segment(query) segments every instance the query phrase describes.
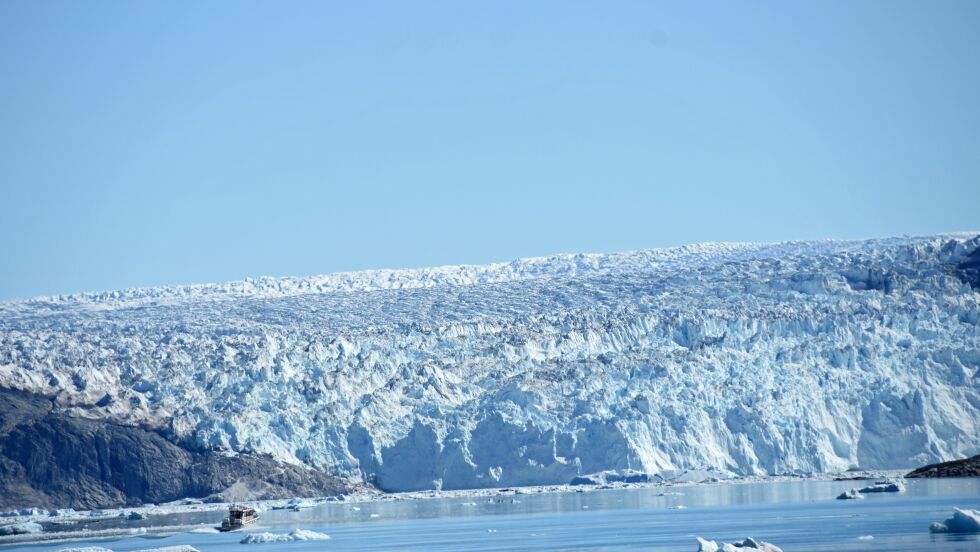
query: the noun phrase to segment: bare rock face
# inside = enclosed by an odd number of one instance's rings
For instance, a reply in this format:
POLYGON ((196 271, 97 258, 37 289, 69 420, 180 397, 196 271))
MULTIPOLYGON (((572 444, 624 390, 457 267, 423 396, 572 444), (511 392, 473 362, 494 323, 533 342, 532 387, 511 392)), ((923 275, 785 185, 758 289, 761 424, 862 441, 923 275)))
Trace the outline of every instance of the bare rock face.
POLYGON ((291 496, 333 494, 345 490, 345 483, 319 471, 281 464, 267 456, 226 456, 208 451, 192 451, 178 446, 156 432, 95 420, 73 418, 57 412, 49 399, 3 388, 0 392, 0 509, 30 506, 88 509, 165 502, 185 497, 223 498, 229 491, 238 493, 237 498, 281 498, 291 496))
POLYGON ((910 472, 904 477, 913 478, 944 477, 980 477, 980 454, 972 457, 924 466, 910 472))

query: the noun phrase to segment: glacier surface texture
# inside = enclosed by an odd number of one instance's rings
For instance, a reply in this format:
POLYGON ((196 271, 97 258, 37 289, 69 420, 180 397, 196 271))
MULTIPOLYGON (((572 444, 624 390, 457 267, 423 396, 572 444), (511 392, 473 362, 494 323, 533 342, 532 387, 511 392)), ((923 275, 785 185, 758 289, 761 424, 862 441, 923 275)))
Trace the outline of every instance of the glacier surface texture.
POLYGON ((84 294, 0 303, 0 388, 49 399, 59 415, 151 430, 186 449, 232 455, 257 455, 391 491, 567 483, 578 475, 628 469, 652 473, 680 469, 707 469, 740 474, 791 473, 916 466, 980 453, 980 235, 952 234, 918 238, 766 244, 712 244, 604 255, 567 255, 488 265, 373 271, 304 278, 261 278, 229 283, 84 294))

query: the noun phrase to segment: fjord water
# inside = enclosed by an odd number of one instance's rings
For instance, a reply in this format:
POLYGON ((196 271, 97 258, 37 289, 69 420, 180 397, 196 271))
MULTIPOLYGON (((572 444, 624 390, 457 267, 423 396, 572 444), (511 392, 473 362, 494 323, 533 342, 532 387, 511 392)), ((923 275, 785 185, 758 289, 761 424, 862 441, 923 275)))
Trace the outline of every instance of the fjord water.
MULTIPOLYGON (((328 533, 331 540, 264 544, 238 544, 244 534, 184 533, 162 537, 133 537, 120 540, 73 542, 69 546, 103 546, 119 552, 189 543, 203 552, 237 550, 255 551, 370 550, 625 550, 674 551, 697 550, 695 535, 729 542, 749 536, 776 544, 786 551, 980 551, 980 535, 932 535, 928 530, 929 523, 950 517, 953 507, 980 508, 980 478, 908 480, 907 492, 870 494, 863 500, 840 501, 833 498, 842 491, 867 482, 797 481, 640 488, 578 493, 572 492, 384 501, 358 504, 330 503, 303 512, 267 511, 254 531, 284 532, 297 527, 328 533)), ((176 514, 163 525, 217 523, 220 513, 176 514)), ((67 545, 48 544, 21 547, 25 550, 56 550, 67 545)))

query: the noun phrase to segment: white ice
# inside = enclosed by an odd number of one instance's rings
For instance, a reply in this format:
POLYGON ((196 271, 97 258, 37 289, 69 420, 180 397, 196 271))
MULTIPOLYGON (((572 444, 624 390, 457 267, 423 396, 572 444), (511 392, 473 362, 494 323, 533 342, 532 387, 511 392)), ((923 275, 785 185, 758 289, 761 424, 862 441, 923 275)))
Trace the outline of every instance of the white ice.
POLYGON ((980 533, 980 510, 954 508, 954 513, 952 517, 946 519, 942 522, 936 522, 930 525, 930 531, 936 533, 980 533))
POLYGON ((309 530, 299 529, 295 529, 287 533, 274 533, 268 532, 247 534, 240 542, 243 544, 258 543, 280 542, 301 541, 327 540, 331 537, 325 534, 309 530))

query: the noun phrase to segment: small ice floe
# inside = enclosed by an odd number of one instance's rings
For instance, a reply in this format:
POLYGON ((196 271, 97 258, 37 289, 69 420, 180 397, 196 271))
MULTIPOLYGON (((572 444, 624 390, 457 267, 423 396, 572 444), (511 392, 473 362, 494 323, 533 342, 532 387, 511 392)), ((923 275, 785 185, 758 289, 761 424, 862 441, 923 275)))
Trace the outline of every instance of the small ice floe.
POLYGON ((112 550, 107 548, 101 547, 70 547, 58 549, 56 552, 113 552, 112 550))
POLYGON ((245 536, 240 542, 242 544, 279 542, 304 541, 325 540, 331 539, 328 535, 313 531, 301 529, 295 529, 287 533, 273 533, 269 532, 259 533, 252 533, 245 536))
POLYGON ((839 500, 849 500, 862 499, 865 497, 855 488, 853 488, 848 491, 842 493, 836 497, 839 500))
POLYGON ((714 541, 710 541, 697 537, 699 545, 698 552, 742 552, 750 550, 756 550, 760 552, 783 552, 782 549, 770 543, 762 541, 757 541, 749 537, 741 542, 729 543, 723 543, 720 545, 714 541))
POLYGON ((887 479, 889 480, 877 481, 872 485, 859 489, 860 494, 861 493, 892 492, 905 492, 906 489, 904 483, 900 480, 895 480, 887 479))
POLYGON ((379 518, 381 514, 373 513, 368 517, 373 518, 379 518))
POLYGON ((285 508, 292 511, 301 511, 307 509, 313 508, 314 504, 306 500, 295 498, 286 503, 285 508))
POLYGON ((869 541, 874 540, 874 536, 870 535, 862 535, 857 537, 856 536, 857 540, 864 541, 869 541))
POLYGON ((964 509, 954 508, 954 513, 952 517, 946 519, 942 522, 935 522, 930 525, 930 531, 934 533, 980 533, 980 510, 964 509))
POLYGON ((156 548, 144 549, 135 550, 134 552, 201 552, 192 546, 188 545, 176 545, 174 546, 168 546, 156 548))
POLYGON ((0 535, 7 535, 30 534, 42 532, 43 528, 39 523, 31 522, 24 522, 8 525, 0 526, 0 535))
POLYGON ((474 502, 465 502, 460 505, 462 506, 474 506, 478 505, 474 502))
POLYGON ((688 508, 684 505, 676 505, 674 506, 669 506, 668 509, 673 510, 682 510, 688 508))
POLYGON ((487 529, 487 533, 497 533, 497 529, 487 529))
POLYGON ((353 506, 351 509, 351 510, 356 511, 360 511, 361 508, 356 506, 353 506))
POLYGON ((677 492, 661 492, 657 494, 658 497, 677 496, 683 496, 683 493, 677 492))

